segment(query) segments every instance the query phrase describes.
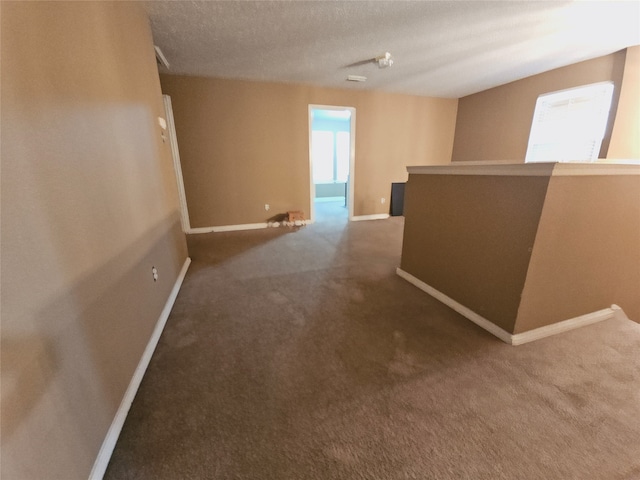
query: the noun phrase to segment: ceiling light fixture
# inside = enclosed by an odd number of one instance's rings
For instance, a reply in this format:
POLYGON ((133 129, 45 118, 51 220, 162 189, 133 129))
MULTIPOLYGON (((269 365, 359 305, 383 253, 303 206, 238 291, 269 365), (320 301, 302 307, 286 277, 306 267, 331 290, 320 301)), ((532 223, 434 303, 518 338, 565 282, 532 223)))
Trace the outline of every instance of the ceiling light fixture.
POLYGON ((379 68, 387 68, 393 65, 393 60, 391 55, 389 52, 385 52, 384 54, 379 56, 374 59, 377 63, 379 68))
POLYGON ((365 82, 367 79, 368 78, 364 76, 354 75, 348 75, 347 77, 347 81, 358 82, 365 82))

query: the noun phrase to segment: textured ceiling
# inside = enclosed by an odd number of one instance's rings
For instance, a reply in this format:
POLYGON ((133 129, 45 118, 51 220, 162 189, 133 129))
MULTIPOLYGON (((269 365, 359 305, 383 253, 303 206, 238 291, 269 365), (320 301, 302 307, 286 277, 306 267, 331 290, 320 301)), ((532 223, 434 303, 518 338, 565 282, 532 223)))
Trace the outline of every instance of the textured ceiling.
POLYGON ((436 97, 460 97, 545 71, 603 55, 640 43, 640 1, 630 1, 371 1, 158 1, 144 2, 150 17, 155 44, 160 46, 170 64, 169 73, 305 84, 358 89, 369 89, 436 97), (393 55, 394 65, 381 70, 369 60, 387 51, 393 55), (349 74, 367 76, 365 83, 346 82, 349 74))

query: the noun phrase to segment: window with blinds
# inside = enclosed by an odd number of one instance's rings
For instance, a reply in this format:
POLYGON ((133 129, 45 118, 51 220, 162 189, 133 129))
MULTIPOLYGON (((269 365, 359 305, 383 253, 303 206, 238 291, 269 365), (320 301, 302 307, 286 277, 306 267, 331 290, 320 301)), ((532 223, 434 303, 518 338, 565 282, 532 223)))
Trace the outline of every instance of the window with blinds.
POLYGON ((597 160, 607 125, 613 92, 613 82, 603 82, 541 95, 537 99, 528 145, 525 162, 589 162, 597 160))
POLYGON ((349 173, 350 149, 350 132, 338 132, 319 130, 312 130, 313 182, 318 183, 347 182, 349 173))

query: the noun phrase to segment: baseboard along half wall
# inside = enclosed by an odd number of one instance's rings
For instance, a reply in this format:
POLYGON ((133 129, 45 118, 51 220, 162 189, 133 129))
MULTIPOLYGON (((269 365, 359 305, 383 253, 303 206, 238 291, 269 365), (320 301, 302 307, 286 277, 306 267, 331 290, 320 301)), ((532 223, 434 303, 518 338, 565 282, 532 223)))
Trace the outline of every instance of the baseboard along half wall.
POLYGON ((567 331, 582 327, 608 319, 613 318, 616 314, 616 309, 621 309, 613 304, 612 307, 593 312, 549 325, 517 334, 513 334, 511 340, 511 345, 519 345, 567 331))
POLYGON ((397 267, 396 273, 402 278, 446 305, 508 344, 516 346, 553 335, 575 329, 614 317, 621 308, 615 305, 610 308, 601 310, 521 333, 513 335, 439 291, 402 269, 397 267))
POLYGON ((187 257, 158 319, 156 325, 134 373, 100 449, 89 478, 91 480, 99 480, 103 478, 112 454, 130 408, 167 321, 192 259, 187 257))

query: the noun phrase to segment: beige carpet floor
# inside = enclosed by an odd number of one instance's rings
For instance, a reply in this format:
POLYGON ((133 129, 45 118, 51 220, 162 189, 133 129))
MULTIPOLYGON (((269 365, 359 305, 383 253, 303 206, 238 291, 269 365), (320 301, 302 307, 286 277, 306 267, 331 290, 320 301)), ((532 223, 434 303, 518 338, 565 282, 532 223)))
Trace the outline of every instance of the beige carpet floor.
POLYGON ((508 346, 395 275, 401 252, 403 218, 347 224, 344 214, 319 207, 319 223, 299 229, 286 228, 189 236, 189 247, 193 262, 125 424, 108 469, 105 479, 253 479, 257 480, 384 479, 576 479, 640 480, 640 324, 617 318, 521 346, 508 346))

